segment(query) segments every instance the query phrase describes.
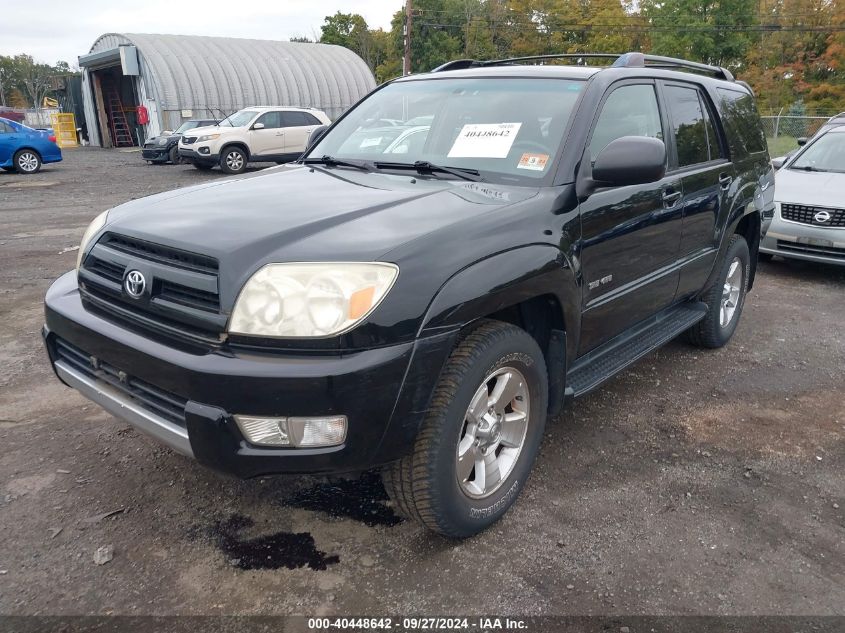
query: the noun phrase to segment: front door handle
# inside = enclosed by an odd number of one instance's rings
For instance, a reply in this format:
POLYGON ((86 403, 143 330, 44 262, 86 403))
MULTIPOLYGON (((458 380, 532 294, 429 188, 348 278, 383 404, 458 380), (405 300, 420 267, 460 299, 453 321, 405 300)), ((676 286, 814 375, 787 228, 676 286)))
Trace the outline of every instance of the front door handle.
POLYGON ((276 136, 284 136, 284 132, 278 132, 277 131, 276 136))
POLYGON ((733 177, 728 174, 723 172, 719 176, 719 181, 720 187, 724 190, 728 189, 732 183, 733 177))
POLYGON ((682 196, 682 192, 671 189, 667 189, 663 191, 662 198, 665 207, 669 208, 673 207, 682 196))

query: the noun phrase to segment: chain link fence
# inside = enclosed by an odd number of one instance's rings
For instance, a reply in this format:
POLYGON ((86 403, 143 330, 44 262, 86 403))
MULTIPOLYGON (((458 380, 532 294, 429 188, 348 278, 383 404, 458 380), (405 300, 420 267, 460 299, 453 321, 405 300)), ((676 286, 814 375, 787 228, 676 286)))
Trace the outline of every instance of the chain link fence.
POLYGON ((769 150, 771 157, 782 156, 798 147, 797 138, 808 138, 814 135, 825 122, 838 113, 834 112, 826 113, 815 113, 811 115, 803 115, 785 114, 781 112, 760 116, 768 142, 769 150))

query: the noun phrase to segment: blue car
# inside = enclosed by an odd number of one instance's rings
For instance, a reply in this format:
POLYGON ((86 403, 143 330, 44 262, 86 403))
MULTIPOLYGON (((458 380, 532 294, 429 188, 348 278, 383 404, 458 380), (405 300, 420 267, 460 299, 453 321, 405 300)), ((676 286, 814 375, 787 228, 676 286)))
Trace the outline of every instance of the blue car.
POLYGON ((41 168, 42 164, 62 161, 61 150, 56 143, 56 138, 47 131, 36 130, 11 120, 0 117, 0 168, 7 171, 16 171, 21 174, 27 175, 37 173, 41 168))

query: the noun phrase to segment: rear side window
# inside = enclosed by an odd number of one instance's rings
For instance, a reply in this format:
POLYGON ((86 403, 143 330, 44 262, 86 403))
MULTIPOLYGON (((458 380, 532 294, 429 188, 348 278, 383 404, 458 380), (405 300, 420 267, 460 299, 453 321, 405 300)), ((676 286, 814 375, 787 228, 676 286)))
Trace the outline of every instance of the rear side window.
POLYGON ((702 107, 698 89, 669 85, 665 89, 667 104, 674 132, 678 167, 684 167, 710 161, 707 127, 705 121, 705 111, 702 107))
POLYGON ((4 122, 0 121, 0 134, 12 133, 12 130, 10 126, 9 126, 4 122))
POLYGON ((736 146, 743 154, 767 151, 766 139, 762 128, 753 97, 745 91, 741 91, 719 88, 717 91, 721 100, 720 107, 732 147, 736 146))
POLYGON ((590 155, 593 161, 609 143, 624 136, 642 136, 663 139, 658 103, 653 85, 649 84, 628 84, 615 89, 605 101, 590 142, 590 155))
POLYGON ((295 127, 304 126, 319 125, 320 121, 310 113, 297 111, 288 111, 282 113, 283 127, 295 127))

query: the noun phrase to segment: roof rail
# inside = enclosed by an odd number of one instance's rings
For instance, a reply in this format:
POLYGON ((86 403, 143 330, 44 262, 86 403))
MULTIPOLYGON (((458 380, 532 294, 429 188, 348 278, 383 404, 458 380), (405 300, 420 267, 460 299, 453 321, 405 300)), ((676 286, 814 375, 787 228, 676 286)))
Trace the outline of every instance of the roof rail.
POLYGON ((676 58, 645 54, 638 52, 629 52, 624 54, 612 53, 574 53, 539 55, 508 58, 482 61, 470 59, 462 59, 448 62, 430 71, 439 72, 465 69, 473 67, 481 67, 505 65, 528 61, 543 61, 561 59, 587 60, 592 59, 614 59, 612 67, 621 68, 639 68, 650 67, 670 69, 686 69, 710 75, 716 78, 731 81, 735 80, 732 73, 726 68, 676 58))

